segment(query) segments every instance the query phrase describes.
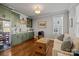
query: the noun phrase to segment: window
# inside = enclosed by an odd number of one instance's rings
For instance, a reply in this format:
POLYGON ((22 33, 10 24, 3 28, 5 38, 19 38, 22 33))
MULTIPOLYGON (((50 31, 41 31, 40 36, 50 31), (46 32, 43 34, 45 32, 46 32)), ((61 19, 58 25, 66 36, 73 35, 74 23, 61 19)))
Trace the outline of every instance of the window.
POLYGON ((59 34, 63 34, 63 16, 54 16, 53 19, 53 33, 59 35, 59 34))

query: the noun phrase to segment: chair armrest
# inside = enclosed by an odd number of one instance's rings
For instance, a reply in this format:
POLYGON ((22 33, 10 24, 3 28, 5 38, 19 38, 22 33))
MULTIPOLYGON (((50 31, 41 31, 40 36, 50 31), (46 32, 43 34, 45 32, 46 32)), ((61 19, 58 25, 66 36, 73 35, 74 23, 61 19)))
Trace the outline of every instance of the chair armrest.
POLYGON ((53 55, 59 56, 63 55, 61 56, 72 56, 74 54, 72 52, 68 52, 60 50, 54 50, 53 48, 53 55))

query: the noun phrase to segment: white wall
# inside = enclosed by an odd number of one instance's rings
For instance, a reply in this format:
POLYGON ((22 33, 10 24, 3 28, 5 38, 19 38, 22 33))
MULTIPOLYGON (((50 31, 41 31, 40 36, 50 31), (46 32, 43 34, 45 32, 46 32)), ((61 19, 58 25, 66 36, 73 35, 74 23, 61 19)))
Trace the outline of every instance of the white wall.
POLYGON ((76 8, 76 19, 75 26, 76 28, 75 33, 77 38, 79 38, 79 5, 77 5, 76 8))
POLYGON ((73 20, 73 27, 69 26, 69 32, 71 36, 73 39, 77 38, 77 32, 78 34, 77 29, 78 31, 77 26, 77 20, 78 18, 76 17, 79 17, 79 4, 78 4, 74 6, 69 9, 69 25, 71 25, 71 17, 73 20))
POLYGON ((68 10, 65 14, 64 12, 64 17, 63 22, 64 28, 63 29, 64 33, 69 33, 69 14, 68 10))
POLYGON ((45 37, 53 37, 51 36, 52 34, 52 18, 50 17, 41 17, 43 18, 35 19, 33 21, 33 27, 35 32, 35 36, 39 35, 38 34, 38 31, 44 31, 45 35, 45 37), (38 25, 39 20, 40 21, 47 21, 47 28, 39 28, 38 25))
MULTIPOLYGON (((54 34, 53 33, 53 17, 54 15, 47 16, 43 15, 45 16, 34 18, 33 21, 33 27, 35 36, 39 35, 38 34, 38 31, 44 31, 45 37, 50 38, 55 38, 54 34), (38 25, 38 21, 47 21, 47 28, 39 28, 38 25)), ((68 23, 67 25, 68 21, 67 22, 68 18, 66 17, 68 17, 68 13, 66 12, 58 14, 59 15, 63 14, 64 16, 64 33, 66 32, 70 32, 68 30, 68 23)))
POLYGON ((75 7, 71 7, 73 8, 70 8, 69 13, 69 32, 72 38, 74 39, 75 37, 75 33, 76 25, 75 27, 76 18, 75 20, 76 11, 75 7), (71 17, 73 20, 73 27, 71 27, 71 17))

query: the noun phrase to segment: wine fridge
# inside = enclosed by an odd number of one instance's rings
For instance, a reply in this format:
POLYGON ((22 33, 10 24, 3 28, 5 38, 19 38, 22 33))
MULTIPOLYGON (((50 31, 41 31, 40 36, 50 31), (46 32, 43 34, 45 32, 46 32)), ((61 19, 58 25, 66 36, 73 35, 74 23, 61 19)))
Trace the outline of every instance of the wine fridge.
POLYGON ((8 20, 0 19, 0 51, 5 50, 11 47, 11 22, 8 20))

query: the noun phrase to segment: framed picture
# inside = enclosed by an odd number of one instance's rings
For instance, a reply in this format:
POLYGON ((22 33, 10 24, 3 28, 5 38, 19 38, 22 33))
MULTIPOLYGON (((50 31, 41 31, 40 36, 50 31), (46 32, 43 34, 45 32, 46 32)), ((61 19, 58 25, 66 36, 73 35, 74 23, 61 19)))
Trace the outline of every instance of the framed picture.
POLYGON ((39 21, 38 23, 38 27, 41 28, 47 28, 47 21, 39 21))

